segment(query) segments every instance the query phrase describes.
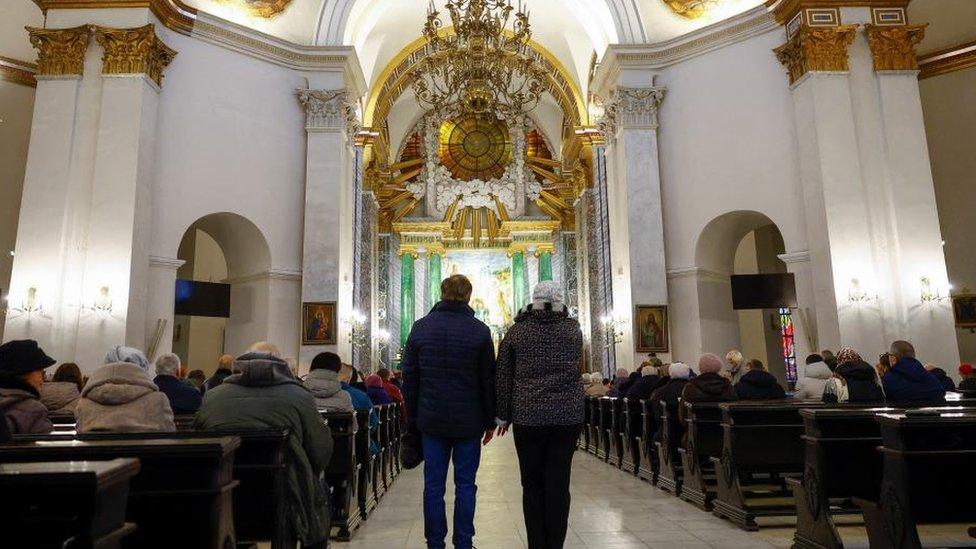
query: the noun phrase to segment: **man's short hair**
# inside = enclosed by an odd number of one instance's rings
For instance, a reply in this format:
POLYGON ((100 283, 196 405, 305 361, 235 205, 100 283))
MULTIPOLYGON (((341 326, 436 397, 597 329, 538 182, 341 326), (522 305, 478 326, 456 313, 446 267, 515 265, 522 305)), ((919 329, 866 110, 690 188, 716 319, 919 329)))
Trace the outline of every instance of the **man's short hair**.
POLYGON ((380 368, 382 369, 377 370, 376 374, 382 379, 386 381, 390 380, 391 374, 390 370, 385 368, 380 368))
POLYGON ((312 361, 310 367, 310 371, 314 371, 320 369, 325 369, 334 372, 339 372, 342 366, 341 358, 337 354, 330 352, 322 352, 315 356, 312 361))
POLYGON ((228 354, 223 354, 218 360, 218 367, 223 369, 232 370, 235 359, 234 355, 228 354))
POLYGON ((269 342, 265 341, 260 341, 253 344, 248 350, 248 352, 255 352, 266 353, 271 355, 277 358, 281 358, 281 353, 277 346, 269 342))
POLYGON ((158 357, 155 362, 156 374, 159 375, 176 375, 180 369, 181 363, 180 357, 172 353, 167 353, 158 357))
POLYGON ((758 359, 752 359, 747 362, 748 369, 752 370, 765 371, 766 367, 762 361, 758 359))
POLYGON ((441 298, 445 300, 469 302, 473 289, 472 285, 468 278, 463 275, 451 275, 441 283, 441 298))
POLYGON ((912 344, 907 341, 901 340, 897 340, 892 343, 890 347, 889 353, 899 359, 904 358, 915 358, 915 350, 912 344))
POLYGON ((806 364, 808 365, 813 364, 817 362, 822 362, 825 360, 824 359, 821 355, 817 354, 811 354, 806 357, 806 364))

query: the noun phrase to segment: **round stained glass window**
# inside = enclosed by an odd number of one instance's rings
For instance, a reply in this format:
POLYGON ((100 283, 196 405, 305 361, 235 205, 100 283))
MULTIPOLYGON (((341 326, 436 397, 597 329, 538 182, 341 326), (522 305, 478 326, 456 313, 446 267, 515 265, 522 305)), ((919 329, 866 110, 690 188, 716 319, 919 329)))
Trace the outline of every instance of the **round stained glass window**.
POLYGON ((492 116, 479 116, 473 115, 460 120, 450 120, 443 122, 440 128, 440 162, 459 180, 481 179, 487 180, 501 176, 512 157, 512 145, 506 124, 492 116))

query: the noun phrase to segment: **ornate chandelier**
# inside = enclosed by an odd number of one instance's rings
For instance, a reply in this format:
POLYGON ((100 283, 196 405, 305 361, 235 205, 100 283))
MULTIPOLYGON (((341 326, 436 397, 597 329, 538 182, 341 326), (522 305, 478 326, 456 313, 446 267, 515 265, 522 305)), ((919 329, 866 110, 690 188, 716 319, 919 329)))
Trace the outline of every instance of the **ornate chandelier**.
POLYGON ((431 0, 422 34, 428 39, 427 54, 413 74, 413 89, 418 100, 425 109, 446 117, 468 113, 479 114, 492 112, 503 117, 529 112, 537 105, 545 88, 546 74, 532 53, 530 42, 532 34, 528 14, 522 7, 520 0, 518 10, 512 7, 510 0, 448 0, 445 7, 450 16, 454 34, 444 33, 440 14, 431 0))

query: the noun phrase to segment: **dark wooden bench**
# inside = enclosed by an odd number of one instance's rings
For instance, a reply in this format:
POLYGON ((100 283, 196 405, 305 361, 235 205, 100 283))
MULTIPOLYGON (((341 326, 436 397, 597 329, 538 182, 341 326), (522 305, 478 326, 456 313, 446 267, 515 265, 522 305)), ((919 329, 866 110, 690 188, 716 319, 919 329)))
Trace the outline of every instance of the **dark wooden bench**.
POLYGON ((667 402, 660 401, 661 410, 660 439, 654 443, 658 455, 659 469, 657 484, 658 487, 677 496, 681 493, 683 481, 683 468, 678 451, 679 446, 684 434, 676 407, 669 406, 667 402))
POLYGON ((682 464, 683 478, 680 497, 706 511, 712 511, 712 503, 717 493, 717 482, 715 468, 711 458, 721 456, 723 445, 722 412, 718 402, 684 402, 685 412, 684 439, 678 450, 682 464))
POLYGON ((621 469, 637 476, 641 461, 638 439, 641 427, 641 400, 622 399, 621 422, 622 458, 621 469))
POLYGON ((600 418, 601 418, 600 405, 601 397, 591 397, 588 401, 588 406, 590 410, 590 421, 588 426, 589 434, 589 442, 588 451, 599 459, 605 459, 605 451, 601 457, 600 450, 602 446, 602 440, 600 418))
POLYGON ((330 501, 331 505, 332 527, 337 529, 336 540, 349 541, 354 530, 361 524, 362 516, 360 512, 358 496, 359 472, 356 454, 356 439, 357 427, 354 414, 350 412, 320 411, 321 415, 330 428, 333 440, 333 454, 325 473, 325 477, 332 490, 330 501))
POLYGON ((377 504, 377 497, 374 488, 377 468, 376 464, 377 460, 370 450, 370 443, 372 435, 370 431, 370 419, 371 411, 365 410, 358 410, 356 414, 358 429, 355 440, 358 477, 357 499, 361 518, 365 520, 377 504))
POLYGON ((934 411, 909 411, 899 414, 882 414, 878 416, 882 438, 883 474, 878 499, 853 498, 863 511, 871 547, 902 548, 922 548, 917 524, 976 524, 976 508, 972 504, 972 495, 976 489, 976 476, 970 473, 976 460, 976 412, 968 410, 949 413, 934 411))
POLYGON ((654 436, 657 430, 657 425, 654 418, 651 401, 643 399, 640 403, 641 414, 640 430, 637 440, 637 445, 640 456, 637 475, 642 479, 654 484, 658 483, 659 461, 654 441, 654 436))
POLYGON ((238 437, 223 437, 180 439, 145 439, 123 438, 100 440, 59 439, 55 436, 48 439, 17 440, 0 447, 0 463, 108 460, 116 458, 134 458, 140 461, 140 472, 132 479, 125 519, 138 525, 137 531, 125 539, 123 545, 127 547, 167 546, 178 547, 206 547, 220 549, 233 546, 235 542, 234 520, 231 499, 233 490, 238 483, 233 477, 235 450, 241 445, 238 437), (175 529, 172 514, 174 509, 180 509, 179 527, 175 529))
POLYGON ((129 458, 104 461, 82 461, 30 463, 0 463, 0 533, 4 547, 31 547, 41 549, 84 548, 113 549, 120 548, 124 537, 136 531, 136 524, 125 521, 130 481, 139 471, 139 460, 129 458))
POLYGON ((599 401, 599 445, 597 455, 598 458, 604 461, 609 461, 611 453, 611 435, 613 408, 613 403, 614 399, 610 397, 601 397, 599 401))
POLYGON ((623 463, 623 444, 622 429, 623 423, 622 412, 623 398, 609 398, 610 407, 609 412, 610 416, 609 420, 608 433, 609 446, 608 453, 608 463, 613 466, 620 468, 623 463))

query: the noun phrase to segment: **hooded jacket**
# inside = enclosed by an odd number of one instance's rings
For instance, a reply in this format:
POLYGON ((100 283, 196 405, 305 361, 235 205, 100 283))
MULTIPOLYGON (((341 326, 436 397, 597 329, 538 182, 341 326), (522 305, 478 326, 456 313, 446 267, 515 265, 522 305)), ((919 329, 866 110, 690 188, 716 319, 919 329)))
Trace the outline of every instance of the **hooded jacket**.
POLYGON ((869 364, 861 360, 840 364, 835 371, 835 375, 843 379, 831 378, 828 382, 823 397, 823 402, 855 402, 864 403, 885 401, 885 395, 875 369, 869 364))
POLYGON ((319 409, 326 409, 339 411, 352 412, 354 409, 350 394, 342 389, 338 377, 338 373, 324 368, 320 368, 310 372, 306 377, 304 385, 312 394, 319 409))
POLYGON ((763 370, 750 370, 741 376, 739 382, 735 384, 736 393, 739 399, 747 400, 782 399, 786 397, 784 388, 779 384, 775 376, 763 370))
MULTIPOLYGON (((738 397, 731 383, 726 378, 719 374, 710 372, 699 375, 687 383, 682 390, 681 397, 683 401, 692 402, 736 401, 738 397)), ((678 410, 680 420, 685 421, 685 409, 682 405, 678 410)))
POLYGON ((267 353, 248 353, 238 358, 234 366, 241 372, 227 377, 222 384, 206 392, 202 406, 195 417, 194 428, 204 430, 257 430, 285 428, 289 429, 287 478, 288 498, 286 513, 291 519, 296 533, 303 545, 312 545, 328 539, 330 530, 328 498, 320 479, 332 456, 333 442, 330 430, 317 411, 314 396, 292 374, 286 362, 267 353))
POLYGON ((77 404, 80 398, 80 392, 76 383, 72 382, 57 382, 53 381, 44 383, 39 391, 40 400, 50 412, 63 411, 73 411, 77 404))
POLYGON ((150 379, 146 371, 134 364, 122 362, 104 365, 93 372, 83 391, 75 410, 77 432, 100 431, 175 431, 173 413, 168 399, 150 379))
POLYGON ((48 417, 48 409, 40 402, 38 393, 34 388, 16 376, 0 374, 0 416, 5 417, 5 423, 10 434, 44 434, 49 433, 54 429, 48 417))
POLYGON ((946 371, 941 368, 934 368, 928 372, 935 377, 940 383, 946 391, 952 391, 956 389, 955 382, 947 375, 946 371))
POLYGON ((833 375, 827 364, 822 361, 818 361, 806 365, 805 376, 797 382, 793 398, 798 399, 813 399, 820 400, 823 396, 827 381, 833 375))
POLYGON ((888 401, 897 403, 912 402, 937 402, 944 401, 945 395, 945 390, 937 378, 929 372, 925 370, 923 365, 915 358, 903 357, 893 366, 889 370, 882 380, 884 391, 888 401))
POLYGON ((500 345, 496 381, 499 419, 526 426, 569 425, 583 424, 584 419, 584 391, 580 381, 580 363, 583 341, 579 323, 568 315, 568 311, 561 304, 543 303, 531 304, 521 311, 500 345))

